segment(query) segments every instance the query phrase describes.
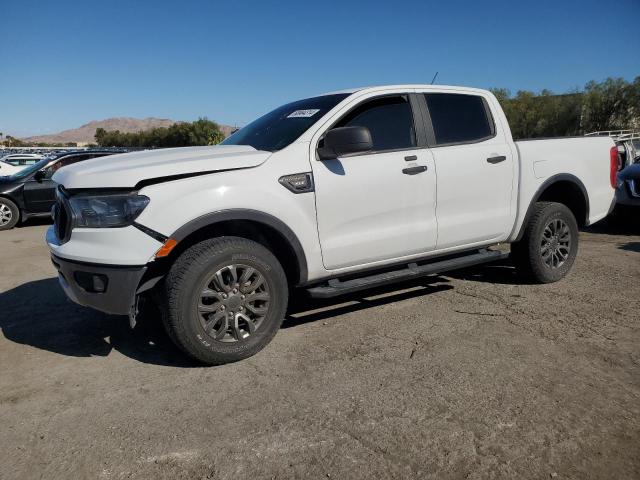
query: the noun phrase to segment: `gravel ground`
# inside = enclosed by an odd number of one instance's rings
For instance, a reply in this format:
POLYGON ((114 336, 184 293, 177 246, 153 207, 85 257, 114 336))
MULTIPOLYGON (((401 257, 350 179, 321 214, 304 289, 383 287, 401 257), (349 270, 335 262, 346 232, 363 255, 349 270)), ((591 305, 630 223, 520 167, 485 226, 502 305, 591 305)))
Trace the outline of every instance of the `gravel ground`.
POLYGON ((47 225, 32 224, 0 234, 1 265, 0 290, 0 478, 200 479, 287 478, 385 479, 390 478, 521 478, 640 479, 640 228, 625 232, 599 226, 581 234, 581 249, 573 272, 562 282, 546 286, 520 284, 508 264, 478 268, 383 289, 338 300, 311 303, 299 295, 275 341, 256 357, 231 365, 206 369, 192 363, 172 346, 151 317, 130 332, 126 318, 103 315, 68 302, 59 288, 42 239, 47 225))

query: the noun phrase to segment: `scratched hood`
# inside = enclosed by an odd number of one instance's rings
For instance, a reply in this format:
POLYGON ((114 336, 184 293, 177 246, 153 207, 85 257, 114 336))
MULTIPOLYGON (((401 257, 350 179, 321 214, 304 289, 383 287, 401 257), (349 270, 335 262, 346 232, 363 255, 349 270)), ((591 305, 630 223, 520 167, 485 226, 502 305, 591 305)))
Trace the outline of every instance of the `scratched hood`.
POLYGON ((216 146, 175 148, 135 152, 106 156, 80 162, 60 169, 53 175, 53 180, 68 189, 85 188, 132 188, 143 181, 161 181, 184 176, 211 173, 218 171, 248 168, 260 165, 270 156, 271 152, 257 150, 250 146, 230 145, 218 145, 216 146))

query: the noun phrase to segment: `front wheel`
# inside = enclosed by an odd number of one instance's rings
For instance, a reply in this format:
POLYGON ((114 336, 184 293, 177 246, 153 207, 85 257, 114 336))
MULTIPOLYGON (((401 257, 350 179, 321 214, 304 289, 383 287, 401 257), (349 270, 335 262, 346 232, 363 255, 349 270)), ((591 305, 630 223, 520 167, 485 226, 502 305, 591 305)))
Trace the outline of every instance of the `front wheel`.
POLYGON ((11 229, 19 222, 20 212, 16 204, 9 199, 0 197, 0 230, 7 230, 11 229))
POLYGON ((285 274, 280 264, 270 251, 258 243, 240 237, 220 237, 201 242, 191 247, 181 254, 172 267, 164 282, 165 305, 162 309, 166 328, 174 343, 186 353, 197 360, 210 365, 223 364, 240 360, 255 354, 267 345, 277 333, 285 315, 288 298, 288 286, 285 274))
POLYGON ((511 246, 512 258, 519 273, 529 280, 540 283, 552 283, 564 278, 571 268, 577 255, 578 247, 578 230, 577 223, 573 214, 565 205, 553 202, 540 202, 535 204, 533 213, 526 226, 522 239, 511 246))

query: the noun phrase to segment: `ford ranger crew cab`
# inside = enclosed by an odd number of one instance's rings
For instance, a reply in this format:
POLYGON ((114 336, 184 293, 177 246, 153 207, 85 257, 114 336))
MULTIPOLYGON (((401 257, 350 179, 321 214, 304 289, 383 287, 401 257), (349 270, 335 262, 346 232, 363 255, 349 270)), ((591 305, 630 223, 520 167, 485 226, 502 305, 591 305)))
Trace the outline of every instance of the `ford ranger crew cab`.
POLYGON ((59 170, 52 179, 59 185, 53 214, 55 222, 46 235, 61 286, 71 300, 107 313, 129 315, 133 324, 142 300, 158 303, 170 338, 187 354, 206 364, 220 364, 245 358, 261 350, 276 334, 286 313, 289 294, 294 287, 306 289, 312 297, 330 297, 388 283, 493 261, 506 255, 490 246, 511 243, 511 259, 523 277, 536 282, 557 282, 569 272, 578 252, 578 228, 602 220, 613 207, 618 153, 611 138, 571 138, 514 142, 505 116, 495 97, 488 91, 468 88, 420 85, 401 85, 357 89, 318 96, 283 105, 244 127, 216 146, 168 149, 121 154, 83 162, 59 170))

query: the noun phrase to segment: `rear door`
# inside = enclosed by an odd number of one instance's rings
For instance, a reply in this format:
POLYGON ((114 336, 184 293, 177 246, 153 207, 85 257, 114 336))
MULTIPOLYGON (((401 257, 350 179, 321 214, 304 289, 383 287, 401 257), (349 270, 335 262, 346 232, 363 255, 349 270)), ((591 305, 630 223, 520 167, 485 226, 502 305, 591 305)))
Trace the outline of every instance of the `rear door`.
POLYGON ((318 229, 324 265, 330 270, 388 260, 426 252, 435 248, 437 229, 435 218, 435 174, 432 156, 421 138, 423 132, 419 110, 409 93, 369 97, 348 108, 331 127, 366 126, 371 133, 374 147, 372 151, 331 160, 317 160, 312 162, 315 185, 318 229))
POLYGON ((512 193, 515 170, 513 154, 509 143, 502 130, 497 127, 486 98, 480 95, 456 93, 424 93, 427 110, 427 119, 430 124, 430 145, 434 157, 437 175, 437 193, 438 249, 503 240, 511 230, 512 224, 511 211, 512 193))

